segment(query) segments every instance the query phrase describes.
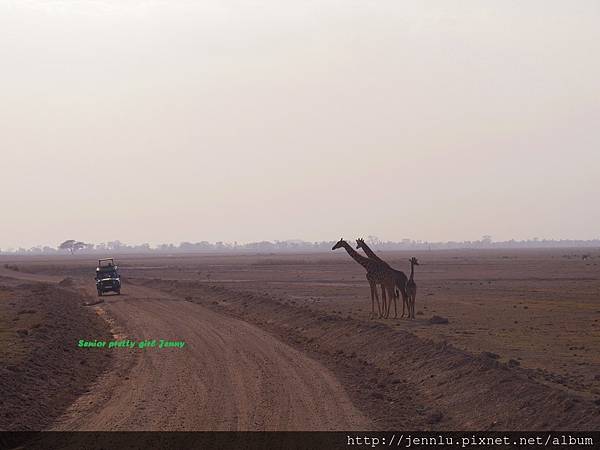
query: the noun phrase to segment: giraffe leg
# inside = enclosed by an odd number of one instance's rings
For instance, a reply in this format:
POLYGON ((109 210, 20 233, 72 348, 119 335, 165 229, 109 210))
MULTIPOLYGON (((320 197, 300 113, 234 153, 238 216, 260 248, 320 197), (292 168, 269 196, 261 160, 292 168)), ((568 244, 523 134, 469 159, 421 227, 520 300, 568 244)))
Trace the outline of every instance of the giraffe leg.
POLYGON ((399 293, 395 288, 393 289, 394 295, 394 319, 397 319, 397 302, 399 297, 399 293))
MULTIPOLYGON (((372 304, 372 309, 370 319, 374 318, 375 314, 375 309, 374 311, 375 303, 375 296, 374 287, 372 283, 370 283, 371 298, 372 304)), ((379 307, 379 303, 378 301, 378 305, 379 307)))
MULTIPOLYGON (((376 284, 374 284, 372 288, 372 291, 374 295, 375 301, 376 299, 378 309, 379 317, 381 317, 381 308, 379 300, 379 297, 376 284)), ((373 312, 374 314, 374 311, 373 312)))
POLYGON ((380 318, 385 318, 387 301, 386 290, 385 286, 383 284, 381 289, 382 299, 382 314, 380 314, 380 318))
POLYGON ((393 285, 387 287, 387 291, 389 299, 388 305, 387 308, 386 318, 389 318, 389 314, 391 309, 391 304, 393 301, 395 305, 395 290, 393 285))
POLYGON ((406 293, 406 291, 404 291, 403 294, 403 298, 402 313, 401 318, 404 318, 405 316, 405 309, 408 303, 408 299, 406 293))
POLYGON ((389 316, 390 306, 393 299, 393 295, 391 295, 388 285, 384 289, 386 293, 386 305, 385 318, 388 318, 389 316))
POLYGON ((405 314, 405 305, 406 305, 408 300, 407 297, 406 289, 405 288, 400 290, 400 293, 402 297, 403 303, 403 310, 402 315, 401 317, 403 318, 405 314))
POLYGON ((384 318, 388 318, 389 314, 390 305, 391 299, 389 295, 389 289, 385 286, 382 285, 382 292, 385 292, 386 298, 386 308, 384 312, 384 318))
POLYGON ((416 292, 415 292, 412 299, 412 318, 415 319, 415 310, 416 296, 416 292))
POLYGON ((382 285, 382 292, 385 292, 386 296, 386 309, 384 312, 385 316, 383 317, 388 318, 390 302, 391 302, 391 298, 389 298, 389 291, 387 287, 387 286, 382 285))

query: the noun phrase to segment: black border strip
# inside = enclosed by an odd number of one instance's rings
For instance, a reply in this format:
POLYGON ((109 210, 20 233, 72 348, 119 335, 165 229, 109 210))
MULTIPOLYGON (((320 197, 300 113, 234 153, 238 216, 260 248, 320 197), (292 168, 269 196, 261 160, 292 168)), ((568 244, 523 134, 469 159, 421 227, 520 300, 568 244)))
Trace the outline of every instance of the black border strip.
POLYGON ((42 432, 17 432, 1 431, 0 436, 0 450, 23 449, 83 449, 87 450, 154 449, 233 449, 237 450, 272 449, 360 449, 384 448, 415 449, 419 448, 440 449, 444 448, 465 449, 503 449, 507 448, 532 449, 540 448, 555 449, 600 449, 600 431, 588 432, 572 431, 506 432, 419 432, 415 431, 383 432, 358 431, 336 432, 42 432))

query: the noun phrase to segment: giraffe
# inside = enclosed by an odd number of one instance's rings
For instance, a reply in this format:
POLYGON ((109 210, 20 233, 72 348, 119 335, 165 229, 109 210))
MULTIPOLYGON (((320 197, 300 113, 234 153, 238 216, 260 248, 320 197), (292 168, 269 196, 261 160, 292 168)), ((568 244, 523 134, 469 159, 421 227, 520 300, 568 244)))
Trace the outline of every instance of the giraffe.
MULTIPOLYGON (((396 291, 393 299, 394 301, 394 309, 395 313, 394 318, 397 318, 397 304, 398 292, 402 295, 403 301, 403 307, 402 318, 405 314, 405 309, 408 305, 408 300, 406 290, 407 276, 401 271, 394 269, 376 255, 364 241, 364 239, 360 238, 356 240, 357 245, 357 249, 361 248, 367 255, 371 259, 383 263, 391 270, 392 270, 395 276, 395 285, 396 291)), ((388 303, 386 317, 389 316, 390 305, 388 303)))
POLYGON ((375 316, 375 299, 377 302, 379 317, 383 317, 378 295, 377 290, 377 284, 382 285, 382 301, 386 302, 386 291, 389 296, 394 296, 394 280, 392 271, 382 263, 372 260, 359 254, 342 238, 333 246, 332 251, 343 247, 351 257, 367 271, 366 277, 369 283, 371 291, 372 308, 371 317, 375 316))
POLYGON ((409 312, 409 318, 415 319, 415 302, 417 290, 416 282, 415 284, 414 279, 414 266, 419 264, 417 258, 413 257, 409 259, 411 266, 411 270, 409 279, 406 284, 406 291, 408 296, 409 312))

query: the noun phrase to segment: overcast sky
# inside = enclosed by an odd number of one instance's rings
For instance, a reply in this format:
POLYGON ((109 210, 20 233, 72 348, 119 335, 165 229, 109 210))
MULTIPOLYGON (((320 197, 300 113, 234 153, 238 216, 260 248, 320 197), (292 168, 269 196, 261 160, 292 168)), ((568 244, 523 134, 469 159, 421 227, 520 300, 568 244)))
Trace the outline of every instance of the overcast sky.
POLYGON ((118 239, 126 243, 198 241, 247 241, 284 239, 329 240, 374 234, 382 239, 463 240, 490 234, 495 240, 533 238, 600 238, 600 3, 596 1, 460 1, 338 0, 298 1, 0 0, 0 248, 59 243, 68 237, 96 243, 118 239))

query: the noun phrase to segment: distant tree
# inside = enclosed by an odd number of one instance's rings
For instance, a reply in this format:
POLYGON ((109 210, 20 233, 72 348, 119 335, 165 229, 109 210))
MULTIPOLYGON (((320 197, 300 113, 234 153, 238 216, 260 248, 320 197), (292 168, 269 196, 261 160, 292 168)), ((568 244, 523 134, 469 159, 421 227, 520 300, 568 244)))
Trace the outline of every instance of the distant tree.
POLYGON ((71 239, 72 240, 67 240, 60 244, 58 248, 61 250, 66 250, 70 252, 71 253, 73 253, 73 247, 76 241, 71 239))
POLYGON ((161 244, 157 246, 158 251, 165 252, 172 252, 176 250, 176 247, 172 244, 161 244))
POLYGON ((181 242, 179 246, 179 248, 181 251, 190 252, 194 251, 196 245, 190 242, 181 242))
POLYGON ((149 252, 151 251, 150 244, 148 243, 144 243, 137 246, 136 245, 136 250, 142 252, 149 252))
POLYGON ((211 250, 213 249, 213 245, 207 241, 200 241, 202 242, 198 242, 195 244, 195 248, 199 251, 206 251, 211 250))
POLYGON ((65 250, 69 251, 70 254, 74 254, 77 251, 88 247, 88 245, 83 242, 74 240, 67 240, 65 241, 59 245, 59 249, 61 250, 65 250))
POLYGON ((371 245, 376 246, 381 244, 381 240, 376 236, 370 235, 367 238, 367 242, 371 245))
POLYGON ((107 249, 111 251, 118 251, 122 250, 123 245, 119 240, 115 240, 107 243, 107 249))
POLYGON ((73 244, 72 252, 74 252, 87 248, 87 244, 83 242, 79 241, 78 241, 73 244))

